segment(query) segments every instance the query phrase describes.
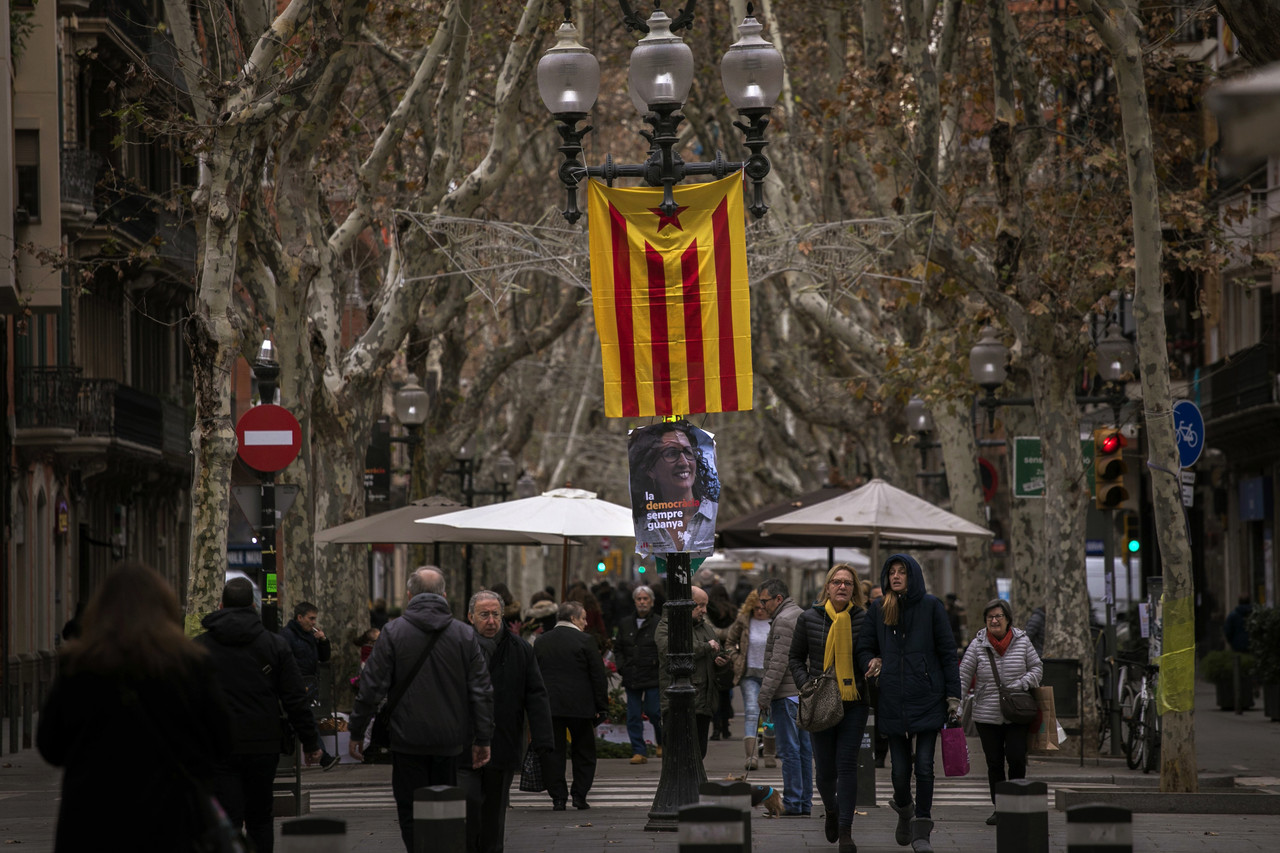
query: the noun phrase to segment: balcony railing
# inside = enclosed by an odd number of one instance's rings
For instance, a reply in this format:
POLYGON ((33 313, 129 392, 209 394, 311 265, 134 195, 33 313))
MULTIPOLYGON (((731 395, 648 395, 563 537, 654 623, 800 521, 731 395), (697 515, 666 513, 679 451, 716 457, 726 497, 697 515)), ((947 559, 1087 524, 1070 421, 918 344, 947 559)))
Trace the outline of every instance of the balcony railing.
POLYGON ((1200 386, 1201 406, 1205 420, 1210 421, 1276 401, 1277 352, 1274 344, 1268 340, 1203 368, 1200 386))
POLYGON ((103 162, 101 155, 96 152, 73 146, 64 146, 61 155, 61 201, 65 204, 78 204, 89 210, 93 209, 97 176, 103 162))
POLYGON ((77 394, 80 383, 80 369, 71 367, 17 367, 15 371, 15 408, 17 429, 75 429, 77 425, 77 394))
MULTIPOLYGON (((20 367, 15 370, 15 405, 17 429, 34 431, 57 429, 75 433, 74 437, 56 439, 59 444, 79 438, 110 438, 173 456, 185 456, 189 450, 190 421, 183 408, 113 380, 103 379, 82 379, 80 367, 20 367)), ((33 443, 47 443, 49 436, 28 436, 33 443)))

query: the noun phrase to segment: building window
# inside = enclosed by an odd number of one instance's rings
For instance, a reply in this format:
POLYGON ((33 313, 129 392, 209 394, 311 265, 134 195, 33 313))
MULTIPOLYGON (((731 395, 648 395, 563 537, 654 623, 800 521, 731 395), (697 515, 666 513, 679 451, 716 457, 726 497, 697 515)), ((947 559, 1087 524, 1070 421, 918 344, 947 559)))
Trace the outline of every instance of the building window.
POLYGON ((24 210, 29 220, 38 220, 40 216, 40 181, 39 130, 16 130, 14 156, 18 207, 24 210))

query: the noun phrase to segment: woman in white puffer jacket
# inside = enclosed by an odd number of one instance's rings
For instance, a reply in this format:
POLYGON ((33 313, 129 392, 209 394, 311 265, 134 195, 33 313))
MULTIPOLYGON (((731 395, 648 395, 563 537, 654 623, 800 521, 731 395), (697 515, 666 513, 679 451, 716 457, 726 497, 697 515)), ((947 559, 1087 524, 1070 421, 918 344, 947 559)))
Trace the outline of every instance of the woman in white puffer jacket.
MULTIPOLYGON (((1007 779, 1025 779, 1027 763, 1028 724, 1011 724, 1001 715, 998 690, 992 668, 992 659, 999 671, 1000 681, 1006 689, 1025 691, 1040 685, 1043 670, 1041 661, 1026 632, 1012 626, 1012 609, 1006 601, 993 598, 983 610, 985 628, 979 630, 967 648, 959 666, 961 685, 966 687, 976 679, 972 717, 976 723, 987 765, 989 785, 993 804, 995 785, 1007 779)), ((990 826, 996 823, 995 812, 986 820, 990 826)))

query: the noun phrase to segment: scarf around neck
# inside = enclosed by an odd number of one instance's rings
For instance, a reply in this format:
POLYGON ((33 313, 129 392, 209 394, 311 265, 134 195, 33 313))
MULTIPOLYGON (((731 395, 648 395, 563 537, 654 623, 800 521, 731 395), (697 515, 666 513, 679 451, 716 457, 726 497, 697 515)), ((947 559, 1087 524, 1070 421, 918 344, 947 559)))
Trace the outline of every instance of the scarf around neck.
POLYGON ((988 629, 988 640, 992 648, 1002 657, 1009 647, 1013 637, 1013 630, 1011 628, 1007 630, 1003 640, 997 640, 988 629))
POLYGON ((823 663, 824 671, 834 666, 842 701, 854 701, 860 698, 855 681, 855 669, 853 660, 854 642, 852 634, 851 612, 852 608, 851 604, 842 611, 836 611, 829 599, 825 602, 825 611, 832 622, 826 638, 823 663))

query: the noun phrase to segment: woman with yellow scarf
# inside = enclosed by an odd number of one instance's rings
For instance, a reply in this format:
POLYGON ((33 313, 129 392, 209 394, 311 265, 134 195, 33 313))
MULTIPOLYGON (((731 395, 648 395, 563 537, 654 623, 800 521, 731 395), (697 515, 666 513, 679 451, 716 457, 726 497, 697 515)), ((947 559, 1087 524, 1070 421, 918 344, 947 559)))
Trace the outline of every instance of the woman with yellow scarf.
POLYGON ((797 619, 788 662, 796 687, 834 667, 844 709, 843 719, 830 729, 809 733, 812 740, 816 782, 825 812, 825 833, 828 842, 839 843, 839 853, 857 853, 851 832, 857 796, 858 755, 868 717, 867 691, 864 679, 855 662, 855 646, 865 614, 866 601, 854 569, 845 563, 830 568, 816 603, 797 619))

